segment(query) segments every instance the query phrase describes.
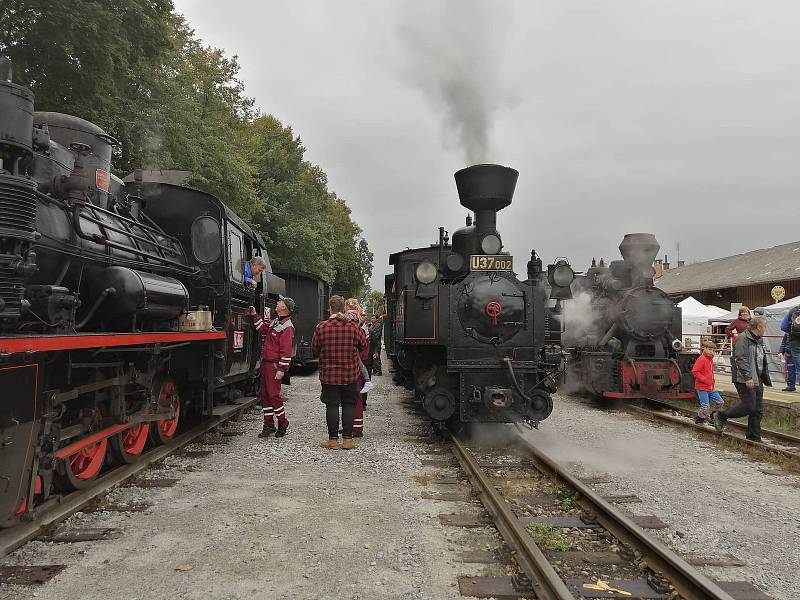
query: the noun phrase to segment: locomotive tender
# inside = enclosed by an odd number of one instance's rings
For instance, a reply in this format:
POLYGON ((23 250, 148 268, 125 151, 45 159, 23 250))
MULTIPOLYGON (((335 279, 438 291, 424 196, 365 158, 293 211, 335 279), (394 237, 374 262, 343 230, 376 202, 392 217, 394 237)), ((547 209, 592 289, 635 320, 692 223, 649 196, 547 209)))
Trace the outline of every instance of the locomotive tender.
POLYGON ((475 213, 475 222, 452 233, 452 246, 443 227, 439 229, 439 242, 427 248, 408 249, 389 256, 395 272, 386 277, 387 318, 385 336, 387 351, 396 369, 395 382, 414 390, 425 411, 435 422, 525 422, 535 424, 549 416, 553 407, 551 396, 562 364, 559 312, 561 299, 568 298, 574 274, 565 259, 549 266, 547 277, 552 288, 551 298, 557 298, 555 306, 549 306, 541 260, 532 252, 527 281, 519 280, 513 270, 513 258, 502 251, 503 245, 496 224, 497 212, 511 204, 518 176, 517 170, 498 165, 485 164, 468 167, 454 174, 461 204, 475 213))
POLYGON ((147 444, 164 444, 174 437, 187 416, 211 415, 216 400, 236 398, 256 385, 261 342, 242 317, 251 303, 261 308, 282 290, 282 280, 267 272, 254 292, 243 285, 243 261, 257 254, 267 258, 262 240, 217 198, 203 192, 137 176, 127 184, 110 173, 110 163, 116 140, 92 123, 67 114, 35 112, 32 92, 11 82, 11 63, 0 57, 0 526, 12 524, 21 516, 49 503, 57 491, 84 488, 110 463, 135 462, 147 444))
POLYGON ((681 309, 661 290, 655 287, 653 262, 660 247, 654 235, 646 233, 626 234, 619 247, 623 260, 612 261, 607 267, 601 259, 599 266, 594 260, 585 275, 576 278, 573 288, 576 306, 565 307, 566 323, 563 340, 568 350, 568 379, 590 393, 607 398, 642 399, 694 398, 694 384, 691 371, 696 355, 681 352, 682 346, 680 339, 682 330, 681 309), (584 294, 589 296, 588 308, 579 302, 584 294), (571 310, 580 310, 583 314, 571 315, 571 310))

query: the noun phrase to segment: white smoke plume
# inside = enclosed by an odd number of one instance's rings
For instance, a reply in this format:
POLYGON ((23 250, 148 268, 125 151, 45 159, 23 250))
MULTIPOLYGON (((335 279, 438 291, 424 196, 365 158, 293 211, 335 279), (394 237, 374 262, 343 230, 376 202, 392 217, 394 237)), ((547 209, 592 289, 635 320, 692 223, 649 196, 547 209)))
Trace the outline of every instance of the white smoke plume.
POLYGON ((444 0, 439 2, 405 3, 398 27, 398 33, 407 52, 408 62, 405 66, 405 74, 412 83, 422 91, 426 98, 443 118, 443 137, 447 146, 459 146, 463 150, 465 159, 471 164, 491 161, 490 135, 494 116, 498 109, 513 103, 513 94, 502 85, 501 68, 513 14, 510 3, 473 0, 444 0))
POLYGON ((586 291, 580 291, 573 294, 573 299, 565 301, 564 310, 564 333, 562 337, 565 346, 571 347, 577 344, 583 344, 587 335, 597 335, 598 324, 602 318, 602 314, 591 304, 592 294, 586 291))

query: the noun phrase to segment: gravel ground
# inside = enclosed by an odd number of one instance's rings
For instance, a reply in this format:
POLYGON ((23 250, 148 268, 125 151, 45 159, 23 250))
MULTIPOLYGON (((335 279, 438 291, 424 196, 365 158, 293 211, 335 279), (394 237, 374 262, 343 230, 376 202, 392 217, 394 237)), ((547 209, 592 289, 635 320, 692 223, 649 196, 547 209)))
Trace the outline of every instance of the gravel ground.
POLYGON ((636 494, 643 503, 624 505, 635 514, 659 516, 670 527, 652 532, 676 551, 710 557, 732 555, 746 563, 745 567, 704 568, 706 575, 719 580, 747 580, 778 600, 796 600, 800 594, 800 480, 797 476, 764 474, 761 469, 775 471, 772 465, 754 461, 740 453, 721 448, 707 438, 684 429, 650 422, 621 412, 604 411, 573 397, 562 395, 556 398, 553 414, 542 424, 541 430, 525 434, 557 460, 572 464, 575 472, 585 475, 607 474, 610 483, 592 486, 606 494, 636 494))
POLYGON ((428 432, 426 422, 403 407, 399 399, 406 393, 391 385, 389 376, 376 377, 377 388, 370 394, 364 438, 353 452, 324 450, 317 445, 326 437, 323 406, 318 400, 319 382, 316 375, 294 378, 286 393, 290 435, 282 439, 259 440, 260 408, 225 429, 244 433, 238 436, 216 436, 223 444, 195 444, 190 449, 213 449, 213 455, 197 458, 174 456, 146 473, 146 477, 179 477, 175 487, 148 489, 131 486, 115 489, 109 498, 121 503, 146 501, 153 505, 145 512, 77 513, 61 528, 120 527, 124 534, 115 540, 62 544, 33 541, 0 562, 7 565, 64 564, 69 567, 47 584, 37 587, 0 587, 0 597, 61 599, 206 598, 442 599, 460 598, 456 582, 459 574, 476 574, 481 567, 457 562, 456 552, 498 546, 494 529, 464 531, 440 526, 437 514, 480 509, 475 505, 419 499, 424 489, 413 477, 449 471, 420 466, 431 447, 406 436, 428 432))

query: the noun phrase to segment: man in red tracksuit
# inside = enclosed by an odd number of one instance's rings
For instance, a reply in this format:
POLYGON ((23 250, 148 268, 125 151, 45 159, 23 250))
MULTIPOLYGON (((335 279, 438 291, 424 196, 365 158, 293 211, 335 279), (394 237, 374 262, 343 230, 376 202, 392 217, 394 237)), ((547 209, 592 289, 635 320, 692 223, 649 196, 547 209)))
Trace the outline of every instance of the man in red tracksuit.
POLYGON ((252 319, 256 330, 265 337, 262 353, 260 371, 260 401, 264 418, 262 431, 257 437, 264 438, 274 433, 276 438, 286 436, 288 425, 284 405, 280 395, 282 381, 291 364, 294 329, 291 317, 296 307, 295 302, 289 297, 279 296, 276 308, 277 317, 267 322, 262 320, 253 306, 249 307, 248 314, 252 319), (277 430, 273 421, 277 419, 277 430))

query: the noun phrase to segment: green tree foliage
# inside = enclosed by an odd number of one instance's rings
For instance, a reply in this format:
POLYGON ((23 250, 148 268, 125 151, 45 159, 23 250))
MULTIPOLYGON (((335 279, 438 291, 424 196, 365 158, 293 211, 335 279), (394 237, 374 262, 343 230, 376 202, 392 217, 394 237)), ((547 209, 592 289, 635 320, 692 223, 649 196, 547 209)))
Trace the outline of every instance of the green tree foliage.
POLYGON ((7 55, 14 61, 16 81, 31 88, 35 95, 37 110, 65 112, 94 122, 123 141, 115 166, 125 169, 132 166, 139 157, 131 152, 143 144, 148 134, 145 122, 154 85, 158 83, 158 75, 173 45, 172 30, 174 19, 171 0, 0 0, 0 53, 7 55))
POLYGON ((369 317, 381 316, 385 310, 385 300, 384 293, 378 290, 369 289, 366 294, 364 303, 366 312, 369 317))
POLYGON ((251 160, 254 165, 258 187, 258 195, 265 202, 253 219, 257 227, 267 238, 273 260, 285 268, 309 271, 332 283, 335 289, 358 294, 371 274, 373 257, 365 241, 360 236, 361 230, 351 219, 350 210, 343 201, 327 188, 327 176, 319 167, 304 160, 305 149, 300 138, 272 116, 263 116, 254 121, 251 142, 251 160))
POLYGON ((37 109, 70 113, 88 119, 120 139, 122 145, 114 155, 114 170, 123 176, 138 167, 187 170, 193 173, 188 184, 218 196, 266 237, 271 260, 282 267, 315 273, 353 296, 361 291, 371 274, 372 255, 345 202, 328 189, 327 177, 321 168, 304 160, 304 148, 299 137, 272 116, 257 116, 240 80, 237 56, 227 57, 221 50, 203 45, 182 17, 173 13, 170 0, 0 0, 0 54, 9 55, 15 65, 15 80, 35 91, 37 109))

